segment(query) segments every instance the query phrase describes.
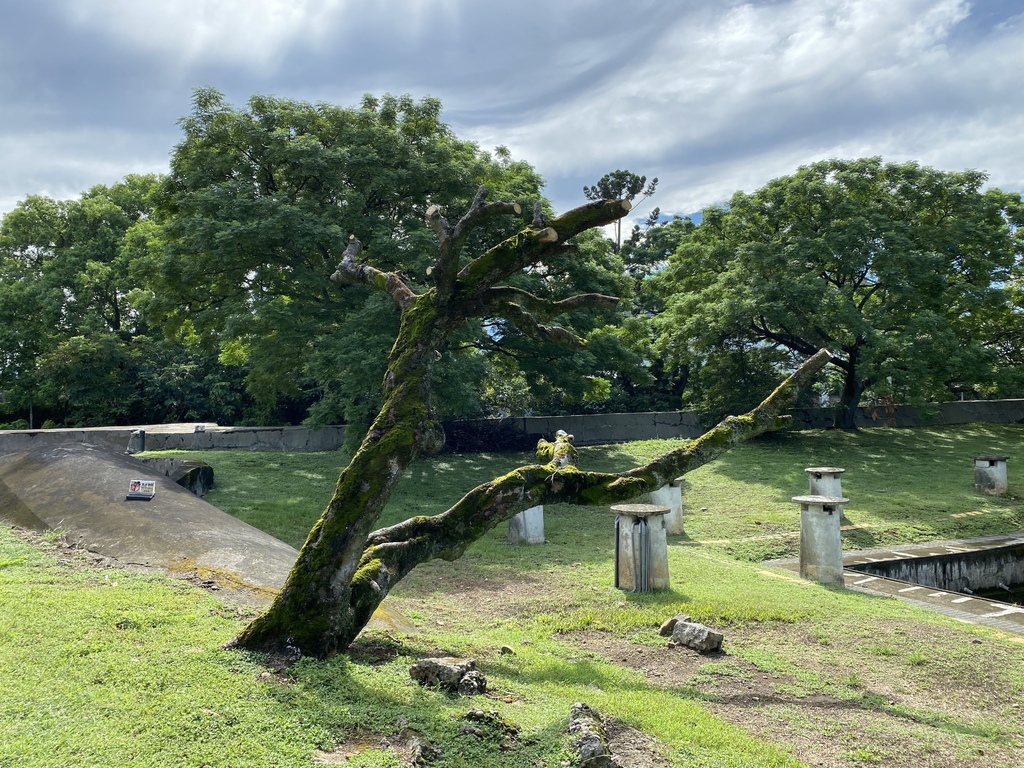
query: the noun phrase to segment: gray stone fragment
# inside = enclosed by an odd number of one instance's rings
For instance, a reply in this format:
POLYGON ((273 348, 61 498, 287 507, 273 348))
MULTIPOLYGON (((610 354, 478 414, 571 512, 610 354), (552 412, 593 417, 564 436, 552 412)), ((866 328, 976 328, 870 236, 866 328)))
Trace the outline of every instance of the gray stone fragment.
POLYGON ((689 622, 691 618, 688 614, 678 614, 664 621, 659 630, 659 635, 666 637, 671 636, 674 628, 678 622, 689 622))
POLYGON ((475 695, 482 694, 486 692, 487 681, 484 675, 477 670, 471 670, 464 675, 459 681, 457 687, 458 693, 462 695, 475 695))
POLYGON ((724 637, 722 633, 717 632, 702 624, 685 621, 681 621, 676 623, 672 631, 672 641, 678 645, 682 645, 693 649, 701 653, 708 653, 720 651, 724 637))

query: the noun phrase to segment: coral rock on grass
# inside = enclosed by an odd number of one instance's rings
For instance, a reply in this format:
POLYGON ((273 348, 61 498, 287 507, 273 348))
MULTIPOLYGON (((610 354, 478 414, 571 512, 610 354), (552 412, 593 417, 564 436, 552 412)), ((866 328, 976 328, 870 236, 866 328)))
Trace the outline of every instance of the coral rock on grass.
POLYGON ((475 660, 449 657, 423 659, 412 665, 409 670, 411 678, 422 685, 436 687, 466 695, 482 693, 486 690, 487 679, 475 668, 475 660))
POLYGON ((575 736, 575 743, 581 766, 588 768, 622 768, 612 757, 607 742, 601 716, 598 712, 582 702, 577 702, 570 708, 569 723, 569 732, 575 736))

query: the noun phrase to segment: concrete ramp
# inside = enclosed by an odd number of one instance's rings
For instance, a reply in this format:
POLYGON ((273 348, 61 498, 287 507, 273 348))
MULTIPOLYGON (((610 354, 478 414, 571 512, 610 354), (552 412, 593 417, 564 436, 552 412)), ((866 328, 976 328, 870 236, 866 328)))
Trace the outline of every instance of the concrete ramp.
POLYGON ((294 548, 214 507, 132 457, 90 444, 69 443, 61 445, 40 446, 29 451, 0 457, 0 520, 25 528, 66 530, 68 539, 93 552, 127 564, 151 567, 186 575, 193 575, 244 596, 267 599, 280 589, 298 553, 294 548), (134 479, 154 480, 156 484, 156 494, 150 501, 124 500, 134 479))

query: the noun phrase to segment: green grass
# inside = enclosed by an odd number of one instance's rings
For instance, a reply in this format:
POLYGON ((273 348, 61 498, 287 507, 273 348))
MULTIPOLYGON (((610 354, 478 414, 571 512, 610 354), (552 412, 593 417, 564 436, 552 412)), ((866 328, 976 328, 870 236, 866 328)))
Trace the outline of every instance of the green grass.
MULTIPOLYGON (((840 764, 869 764, 939 749, 988 766, 978 754, 1024 746, 1023 712, 1012 704, 1024 695, 1024 645, 994 630, 969 626, 898 601, 822 587, 759 566, 762 557, 795 554, 798 508, 789 499, 807 490, 804 466, 843 465, 848 522, 867 527, 847 532, 847 547, 1024 529, 1012 464, 1024 427, 971 426, 959 428, 802 433, 755 441, 688 475, 686 535, 672 540, 669 550, 672 590, 648 595, 625 594, 611 586, 611 512, 556 504, 545 509, 547 546, 509 548, 503 524, 487 534, 456 563, 431 562, 414 571, 388 601, 418 627, 414 635, 371 629, 352 655, 321 663, 305 659, 284 671, 265 668, 260 657, 220 649, 248 617, 182 582, 82 564, 82 554, 0 531, 0 766, 310 766, 318 750, 350 749, 352 766, 398 766, 381 742, 416 730, 443 749, 437 768, 562 766, 572 759, 564 723, 570 704, 580 699, 663 741, 672 766, 798 766, 785 739, 758 738, 714 713, 726 700, 720 686, 767 685, 750 716, 766 711, 774 697, 796 702, 824 695, 847 711, 885 720, 862 728, 778 710, 807 736, 826 741, 841 732, 840 764), (637 654, 664 651, 656 626, 680 611, 727 631, 727 656, 709 661, 686 682, 664 686, 576 642, 581 636, 610 638, 637 654), (492 698, 469 701, 411 685, 407 670, 413 660, 441 652, 474 657, 487 677, 492 698), (1010 455, 1011 497, 996 500, 974 495, 971 453, 1004 452, 1010 455), (487 729, 481 738, 458 735, 468 707, 496 710, 519 729, 514 739, 487 729), (951 685, 978 691, 985 705, 938 711, 921 702, 957 694, 951 685)), ((206 499, 298 547, 329 497, 343 457, 338 454, 211 452, 195 455, 214 465, 217 484, 206 499)), ((413 465, 380 524, 442 511, 471 487, 532 458, 525 455, 447 455, 413 465)), ((670 447, 662 441, 582 449, 582 467, 610 470, 624 469, 670 447)))
MULTIPOLYGON (((791 497, 807 492, 806 466, 844 466, 843 492, 851 500, 845 509, 844 547, 851 549, 921 541, 969 537, 1024 529, 1024 486, 1014 482, 1014 454, 1024 438, 1022 425, 976 425, 906 430, 876 429, 855 432, 815 431, 776 434, 733 449, 722 458, 687 475, 685 540, 752 562, 798 554, 799 509, 791 497), (984 497, 974 493, 972 453, 1002 453, 1010 455, 1010 495, 1004 498, 984 497)), ((217 484, 206 498, 220 508, 298 547, 329 499, 345 456, 335 453, 298 454, 230 452, 185 453, 167 452, 158 455, 196 456, 214 464, 217 484)), ((415 463, 389 504, 380 525, 389 525, 412 516, 442 512, 469 489, 534 458, 529 454, 452 454, 415 463)), ((548 540, 558 544, 576 543, 576 560, 600 559, 606 552, 610 512, 595 509, 582 513, 598 521, 579 528, 574 521, 580 512, 564 504, 546 507, 548 540)), ((657 440, 581 449, 581 468, 621 472, 676 446, 672 441, 657 440)), ((522 555, 528 560, 539 556, 533 549, 522 555)), ((485 541, 478 547, 492 554, 485 541)))

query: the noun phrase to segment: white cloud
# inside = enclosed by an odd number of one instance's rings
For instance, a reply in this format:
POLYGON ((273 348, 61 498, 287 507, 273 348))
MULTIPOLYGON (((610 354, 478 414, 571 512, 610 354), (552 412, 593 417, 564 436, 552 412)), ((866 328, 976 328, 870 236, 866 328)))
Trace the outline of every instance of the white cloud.
POLYGON ((527 0, 503 5, 465 0, 289 0, 37 0, 8 14, 0 31, 0 103, 6 119, 0 130, 0 212, 27 193, 76 193, 133 171, 160 169, 178 136, 174 121, 188 110, 189 88, 212 83, 237 104, 254 92, 351 104, 365 91, 438 96, 459 135, 475 139, 486 149, 503 143, 545 175, 557 208, 581 203, 581 186, 618 167, 662 179, 654 204, 669 212, 687 213, 824 157, 882 155, 888 159, 914 159, 948 170, 975 167, 989 170, 993 184, 1024 187, 1024 110, 1018 81, 1024 68, 1024 16, 1017 0, 729 0, 722 2, 635 0, 627 8, 613 0, 527 0))
POLYGON ((44 195, 56 199, 77 198, 82 192, 98 184, 114 184, 130 173, 166 173, 169 147, 160 151, 133 133, 86 130, 72 131, 60 130, 40 131, 29 134, 8 134, 0 144, 0 168, 20 168, 20 174, 14 177, 4 176, 0 182, 0 212, 8 211, 28 194, 44 195))
POLYGON ((107 37, 122 45, 174 57, 180 63, 192 66, 204 63, 223 63, 244 67, 253 67, 266 74, 278 67, 286 55, 297 50, 321 53, 330 46, 358 45, 358 31, 365 27, 378 28, 385 26, 396 37, 415 36, 433 17, 451 17, 458 5, 457 0, 389 0, 385 8, 374 0, 163 0, 157 3, 134 0, 66 0, 65 12, 72 23, 90 33, 107 37))
POLYGON ((792 0, 786 3, 744 4, 722 14, 710 9, 677 19, 645 59, 599 89, 579 92, 571 102, 551 109, 527 124, 476 129, 475 134, 485 145, 501 139, 549 175, 578 174, 591 167, 628 167, 663 179, 657 202, 664 208, 686 211, 726 197, 738 188, 752 189, 800 164, 830 156, 882 154, 962 168, 964 159, 990 169, 995 177, 1020 178, 1020 171, 1001 175, 990 164, 1001 162, 1024 169, 1024 152, 1013 144, 1024 111, 1018 102, 1002 107, 1018 89, 1015 79, 1024 65, 1024 43, 1017 24, 1007 23, 997 38, 987 38, 968 48, 952 45, 951 38, 971 7, 960 0, 908 0, 897 4, 881 0, 792 0))

